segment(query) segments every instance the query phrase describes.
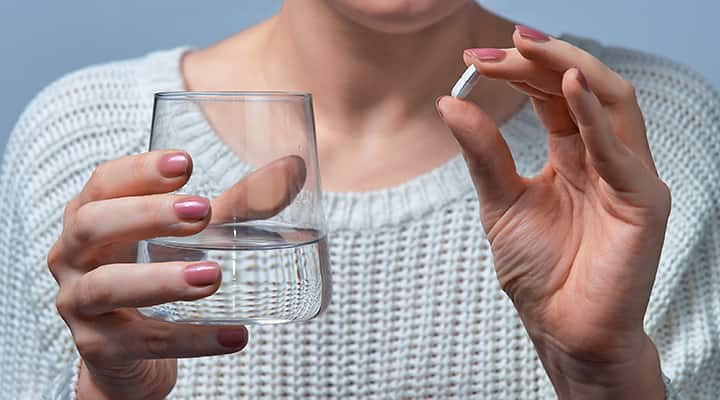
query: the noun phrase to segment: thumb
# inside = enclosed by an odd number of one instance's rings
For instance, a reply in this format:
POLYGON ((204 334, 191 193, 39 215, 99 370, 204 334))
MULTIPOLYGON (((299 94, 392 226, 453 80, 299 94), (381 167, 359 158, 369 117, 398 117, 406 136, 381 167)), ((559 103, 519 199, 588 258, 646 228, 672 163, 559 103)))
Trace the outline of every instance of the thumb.
POLYGON ((211 223, 216 224, 233 221, 237 222, 270 218, 278 214, 291 204, 302 189, 305 183, 307 174, 305 161, 295 154, 277 159, 245 176, 212 201, 212 216, 211 223))
POLYGON ((514 161, 507 145, 493 120, 474 103, 447 96, 439 98, 437 105, 438 110, 444 121, 450 129, 461 147, 479 198, 482 222, 487 233, 497 221, 518 198, 526 186, 524 179, 517 174, 514 161))

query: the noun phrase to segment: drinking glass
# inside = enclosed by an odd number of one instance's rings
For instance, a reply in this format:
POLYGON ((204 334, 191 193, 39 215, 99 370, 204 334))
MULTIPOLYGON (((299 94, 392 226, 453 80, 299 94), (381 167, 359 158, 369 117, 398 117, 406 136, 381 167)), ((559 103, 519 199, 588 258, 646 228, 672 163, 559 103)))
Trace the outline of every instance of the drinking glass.
POLYGON ((192 158, 192 171, 188 181, 176 194, 201 196, 211 200, 210 224, 198 234, 182 237, 160 237, 139 242, 138 262, 216 261, 221 267, 223 281, 217 292, 206 298, 193 301, 179 301, 141 309, 146 316, 175 322, 205 324, 272 324, 308 320, 318 315, 329 302, 330 283, 326 225, 321 202, 321 192, 311 94, 284 92, 167 92, 156 94, 149 150, 182 150, 192 158))

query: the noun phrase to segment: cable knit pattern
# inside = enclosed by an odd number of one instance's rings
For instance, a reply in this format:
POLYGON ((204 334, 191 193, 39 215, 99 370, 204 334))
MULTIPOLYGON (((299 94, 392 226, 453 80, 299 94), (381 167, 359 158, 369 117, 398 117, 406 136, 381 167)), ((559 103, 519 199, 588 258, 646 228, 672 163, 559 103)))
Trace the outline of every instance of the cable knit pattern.
MULTIPOLYGON (((397 187, 368 193, 329 193, 324 198, 329 225, 334 297, 325 315, 308 323, 252 328, 248 349, 232 356, 180 360, 177 384, 170 399, 351 399, 435 398, 440 399, 553 399, 555 394, 514 309, 496 281, 489 246, 479 223, 477 199, 463 160, 459 156, 435 170, 397 187)), ((185 49, 174 49, 133 60, 94 67, 71 74, 45 89, 22 114, 9 142, 0 177, 3 211, 0 240, 1 267, 0 276, 0 399, 72 398, 78 359, 68 330, 56 312, 53 300, 58 287, 47 270, 46 253, 61 231, 63 207, 81 188, 96 165, 106 160, 146 150, 154 92, 183 89, 178 60, 185 49)), ((634 83, 647 122, 649 139, 661 174, 673 191, 674 201, 663 255, 645 324, 659 349, 664 373, 672 379, 671 398, 714 400, 720 392, 720 314, 720 205, 720 96, 694 74, 662 59, 628 50, 603 47, 593 42, 570 37, 634 83)), ((534 175, 546 159, 545 132, 528 105, 502 127, 523 175, 534 175)))

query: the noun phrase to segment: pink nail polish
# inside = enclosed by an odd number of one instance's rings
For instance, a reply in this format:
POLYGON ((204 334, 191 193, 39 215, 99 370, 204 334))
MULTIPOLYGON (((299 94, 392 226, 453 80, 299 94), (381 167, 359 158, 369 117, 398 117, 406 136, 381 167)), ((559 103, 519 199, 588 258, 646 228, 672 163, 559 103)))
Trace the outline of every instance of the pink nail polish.
POLYGON ((550 36, 544 33, 529 27, 522 25, 516 25, 516 28, 520 35, 525 38, 538 42, 545 42, 550 40, 550 36))
POLYGON ((579 68, 575 68, 577 72, 576 78, 585 91, 590 91, 590 88, 587 80, 584 74, 579 68))
POLYGON ((165 154, 160 159, 158 168, 160 172, 164 177, 171 178, 182 176, 188 172, 189 162, 186 154, 174 152, 174 153, 165 154))
POLYGON ((218 331, 217 336, 217 340, 219 344, 225 347, 230 348, 240 348, 245 346, 247 342, 248 338, 248 331, 244 328, 226 328, 218 331))
POLYGON ((464 53, 469 57, 482 61, 492 62, 493 61, 500 61, 505 58, 506 54, 504 50, 493 48, 474 48, 465 50, 464 53))
POLYGON ((184 278, 187 283, 193 286, 202 287, 216 283, 220 277, 220 270, 218 264, 214 263, 199 263, 186 266, 184 273, 184 278))
POLYGON ((187 220, 202 220, 209 214, 210 206, 208 200, 200 197, 192 197, 183 199, 175 203, 173 207, 174 207, 176 214, 179 218, 187 220))

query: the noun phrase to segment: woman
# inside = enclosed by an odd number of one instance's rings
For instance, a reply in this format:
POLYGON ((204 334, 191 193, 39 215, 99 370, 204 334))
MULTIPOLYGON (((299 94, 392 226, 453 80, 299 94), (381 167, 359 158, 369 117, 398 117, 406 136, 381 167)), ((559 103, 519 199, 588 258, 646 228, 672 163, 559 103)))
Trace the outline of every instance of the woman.
POLYGON ((718 145, 720 97, 696 76, 664 60, 571 37, 553 38, 495 16, 468 0, 440 1, 287 0, 277 16, 205 50, 167 50, 139 59, 90 68, 69 76, 45 90, 21 117, 8 148, 2 176, 5 211, 3 245, 2 387, 7 398, 29 398, 36 394, 83 399, 187 399, 260 398, 525 398, 530 399, 661 398, 712 399, 720 390, 720 351, 714 330, 720 302, 712 293, 718 286, 718 145), (330 227, 334 290, 332 303, 324 316, 305 324, 252 328, 179 326, 140 318, 132 307, 206 296, 218 288, 219 272, 213 265, 181 263, 161 269, 131 263, 121 252, 140 238, 180 226, 194 232, 204 227, 211 204, 197 201, 193 213, 174 212, 183 199, 166 194, 186 182, 191 160, 181 153, 145 153, 153 91, 176 90, 302 90, 314 93, 320 158, 330 227), (443 96, 465 67, 460 56, 484 75, 468 102, 443 96), (158 218, 138 218, 150 209, 158 218))

